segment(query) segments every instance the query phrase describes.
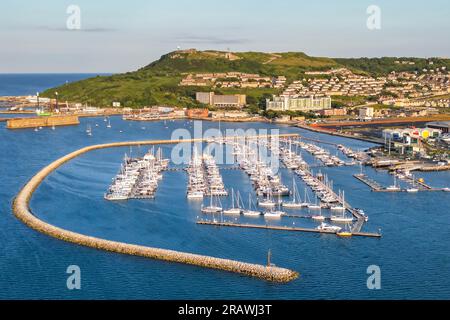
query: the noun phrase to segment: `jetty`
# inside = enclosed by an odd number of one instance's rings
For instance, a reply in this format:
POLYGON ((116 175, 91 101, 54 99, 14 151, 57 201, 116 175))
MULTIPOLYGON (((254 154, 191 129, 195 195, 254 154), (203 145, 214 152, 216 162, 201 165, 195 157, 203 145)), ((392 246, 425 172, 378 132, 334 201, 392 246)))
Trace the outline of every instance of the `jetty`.
POLYGON ((46 178, 54 171, 64 164, 71 160, 89 152, 96 150, 119 147, 150 145, 163 145, 183 143, 190 143, 207 142, 203 139, 166 140, 123 142, 95 145, 83 148, 73 152, 55 161, 44 168, 28 181, 14 199, 12 207, 14 215, 26 225, 35 230, 51 237, 71 243, 100 250, 117 253, 143 257, 165 261, 184 264, 230 272, 258 278, 268 281, 284 283, 296 279, 299 275, 297 272, 284 268, 268 265, 262 265, 249 263, 233 260, 177 251, 131 244, 103 239, 74 232, 57 227, 38 218, 31 210, 29 204, 32 197, 35 191, 46 178))
POLYGON ((364 174, 355 174, 354 177, 358 180, 369 186, 373 191, 380 191, 384 189, 384 187, 382 186, 377 182, 371 179, 364 174))
MULTIPOLYGON (((252 224, 244 224, 227 222, 211 221, 197 221, 197 224, 200 225, 220 227, 241 228, 270 230, 287 231, 322 234, 337 235, 337 233, 332 231, 328 231, 310 228, 293 227, 285 226, 264 225, 252 224)), ((379 233, 354 232, 352 232, 352 236, 361 237, 380 238, 383 236, 379 233)))
MULTIPOLYGON (((364 174, 355 174, 354 177, 371 188, 372 192, 389 193, 393 193, 408 192, 408 190, 400 188, 396 189, 390 189, 382 185, 364 174)), ((404 178, 405 182, 417 187, 417 191, 424 192, 422 191, 436 192, 445 191, 446 189, 439 188, 435 188, 427 184, 419 179, 411 178, 404 178)))

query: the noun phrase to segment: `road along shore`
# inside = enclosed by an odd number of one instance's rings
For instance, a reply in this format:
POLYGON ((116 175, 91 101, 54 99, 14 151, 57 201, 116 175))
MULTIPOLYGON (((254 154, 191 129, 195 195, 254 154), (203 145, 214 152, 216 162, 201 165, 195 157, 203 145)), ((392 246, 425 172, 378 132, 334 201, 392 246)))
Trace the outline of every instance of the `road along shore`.
MULTIPOLYGON (((41 220, 31 212, 29 205, 30 200, 34 192, 44 180, 49 175, 58 168, 69 161, 81 155, 95 150, 118 147, 150 145, 207 142, 202 139, 194 139, 190 140, 162 140, 150 141, 122 142, 90 146, 75 151, 55 161, 43 169, 34 176, 28 182, 20 191, 13 202, 13 211, 16 217, 31 228, 48 236, 68 242, 105 251, 149 258, 171 262, 180 263, 202 267, 232 272, 265 280, 275 282, 286 283, 295 279, 299 276, 297 272, 284 268, 254 264, 233 260, 163 249, 124 243, 97 238, 77 233, 54 226, 41 220)), ((296 136, 298 135, 280 135, 280 137, 296 136)))

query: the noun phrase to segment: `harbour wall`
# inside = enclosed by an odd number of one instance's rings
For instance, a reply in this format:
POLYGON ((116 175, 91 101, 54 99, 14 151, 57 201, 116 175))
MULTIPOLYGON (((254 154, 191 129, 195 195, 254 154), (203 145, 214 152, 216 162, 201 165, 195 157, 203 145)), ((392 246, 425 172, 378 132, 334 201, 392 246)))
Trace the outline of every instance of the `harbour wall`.
MULTIPOLYGON (((29 204, 31 198, 34 192, 48 175, 67 162, 83 154, 96 150, 116 147, 169 144, 207 142, 201 139, 193 139, 191 140, 178 140, 174 141, 168 140, 125 142, 113 143, 86 147, 73 152, 57 160, 44 168, 32 178, 21 190, 13 201, 13 211, 16 217, 32 229, 52 237, 68 242, 105 251, 137 256, 166 261, 185 264, 231 272, 259 278, 264 280, 283 283, 291 281, 298 277, 298 273, 288 269, 272 266, 267 266, 226 259, 144 246, 130 244, 102 239, 77 233, 54 226, 41 220, 32 213, 29 204)), ((280 135, 280 137, 295 136, 297 135, 280 135)))
POLYGON ((74 115, 66 115, 64 116, 55 116, 43 117, 23 118, 19 118, 11 119, 7 120, 7 129, 15 129, 34 128, 38 127, 61 126, 76 125, 80 124, 78 116, 74 115))

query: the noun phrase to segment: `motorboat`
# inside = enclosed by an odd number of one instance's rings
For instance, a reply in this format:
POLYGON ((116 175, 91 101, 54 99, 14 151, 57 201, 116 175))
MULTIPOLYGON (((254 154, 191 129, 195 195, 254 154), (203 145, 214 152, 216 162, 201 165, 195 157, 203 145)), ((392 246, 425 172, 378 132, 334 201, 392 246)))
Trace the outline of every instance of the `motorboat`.
POLYGON ((340 227, 331 225, 324 223, 320 223, 322 224, 317 227, 317 230, 327 232, 332 232, 336 233, 341 231, 343 229, 340 227))

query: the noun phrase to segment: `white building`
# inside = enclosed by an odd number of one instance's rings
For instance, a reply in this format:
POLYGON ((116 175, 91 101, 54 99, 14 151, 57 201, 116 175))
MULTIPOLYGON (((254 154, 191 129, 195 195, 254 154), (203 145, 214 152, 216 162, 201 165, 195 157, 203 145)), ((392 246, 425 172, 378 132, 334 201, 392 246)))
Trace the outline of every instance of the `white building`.
POLYGON ((316 111, 331 108, 331 97, 320 97, 316 98, 313 96, 309 97, 293 98, 286 96, 273 96, 273 102, 269 99, 266 100, 266 109, 276 111, 316 111))
POLYGON ((359 119, 362 120, 372 120, 374 116, 374 108, 372 107, 364 107, 359 109, 359 119))

